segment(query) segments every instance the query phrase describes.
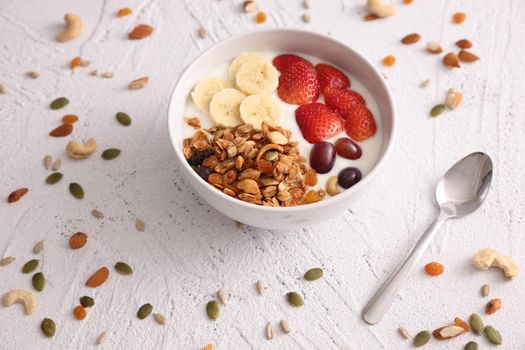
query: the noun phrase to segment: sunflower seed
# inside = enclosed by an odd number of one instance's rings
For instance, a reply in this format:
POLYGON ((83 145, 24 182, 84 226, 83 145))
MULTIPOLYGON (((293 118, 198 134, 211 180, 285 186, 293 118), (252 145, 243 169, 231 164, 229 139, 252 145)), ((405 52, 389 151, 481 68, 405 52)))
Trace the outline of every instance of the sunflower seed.
POLYGON ((290 292, 286 294, 287 299, 290 305, 297 307, 300 307, 304 305, 304 301, 300 294, 299 294, 296 292, 290 292))
POLYGON ((202 27, 200 27, 198 33, 200 38, 204 39, 208 37, 208 33, 206 29, 202 27))
POLYGON ((100 74, 101 77, 106 78, 113 78, 114 74, 113 72, 109 71, 105 72, 104 72, 100 74))
POLYGON ((311 21, 311 15, 307 13, 303 14, 302 18, 305 23, 310 23, 311 21))
POLYGON ((87 308, 91 307, 95 305, 95 303, 94 299, 88 296, 82 296, 79 300, 80 304, 84 307, 87 308))
POLYGON ((469 321, 469 323, 470 327, 475 334, 480 335, 482 334, 485 327, 483 321, 479 315, 475 313, 474 313, 470 316, 469 321))
POLYGON ((310 9, 311 7, 311 1, 309 0, 303 0, 303 7, 306 9, 310 9))
POLYGON ((51 170, 56 171, 58 171, 60 169, 61 165, 61 159, 57 159, 53 164, 51 168, 51 170))
POLYGON ((106 160, 111 160, 119 156, 121 152, 120 149, 114 148, 109 148, 111 149, 106 149, 106 150, 102 152, 102 158, 106 160))
POLYGON ((159 313, 154 313, 153 316, 154 320, 159 324, 161 325, 165 325, 166 321, 166 317, 159 313))
POLYGON ((33 79, 37 79, 40 75, 40 73, 33 71, 29 71, 25 73, 26 76, 31 78, 33 79))
POLYGON ((104 344, 106 340, 109 333, 107 332, 109 331, 105 331, 101 333, 97 339, 97 340, 98 345, 100 345, 104 344))
POLYGON ((136 221, 135 225, 137 230, 141 232, 145 230, 145 223, 144 221, 140 219, 136 219, 136 221))
POLYGON ((55 323, 52 319, 46 318, 44 318, 41 323, 41 329, 44 334, 48 337, 53 337, 55 333, 56 329, 56 327, 55 323))
POLYGON ((122 275, 129 275, 133 273, 133 271, 131 267, 127 264, 123 262, 117 262, 114 267, 117 272, 122 275))
POLYGON ((7 89, 6 86, 0 83, 0 94, 5 94, 7 93, 7 89))
POLYGON ((91 213, 92 213, 92 215, 98 219, 101 219, 105 217, 104 215, 105 214, 100 211, 96 209, 93 209, 91 213))
POLYGON ((82 187, 77 183, 70 183, 69 188, 70 193, 75 197, 75 198, 80 199, 84 198, 84 191, 82 187))
POLYGON ((280 321, 280 324, 283 332, 285 333, 289 333, 291 331, 291 327, 288 321, 283 319, 283 320, 280 321))
POLYGON ((50 107, 51 109, 55 110, 60 109, 64 107, 69 104, 69 100, 67 98, 63 97, 60 97, 51 102, 50 107))
POLYGON ((52 164, 52 157, 50 155, 46 155, 43 160, 43 163, 46 170, 49 170, 51 168, 52 164))
POLYGON ((220 289, 217 293, 218 297, 220 301, 223 305, 226 305, 228 300, 227 299, 227 294, 223 291, 225 290, 220 289))
POLYGON ((125 126, 127 126, 131 125, 131 119, 129 115, 123 112, 119 112, 116 114, 116 118, 119 123, 125 126))
POLYGON ((43 290, 45 286, 46 281, 44 276, 42 272, 37 272, 39 273, 34 274, 32 278, 32 284, 35 290, 39 292, 43 290))
POLYGON ((90 71, 90 75, 95 76, 99 75, 98 74, 98 70, 97 69, 93 69, 95 70, 90 71))
POLYGON ((43 251, 44 247, 44 240, 41 240, 37 242, 33 248, 32 252, 35 254, 38 254, 43 251))
POLYGON ((275 336, 275 332, 274 328, 270 322, 268 322, 266 328, 266 337, 268 340, 272 340, 275 336))
POLYGON ((6 266, 12 263, 16 260, 14 257, 5 257, 0 260, 0 266, 6 266))
POLYGON ((502 337, 499 331, 498 331, 491 326, 486 326, 484 329, 484 334, 487 340, 491 343, 495 345, 500 345, 502 342, 502 337))
POLYGON ((411 338, 410 337, 409 333, 405 327, 401 326, 398 329, 398 333, 405 339, 411 338))
POLYGON ((487 297, 489 295, 490 291, 490 285, 488 284, 484 284, 481 289, 481 294, 483 297, 487 297))
POLYGON ((435 106, 431 109, 430 115, 433 117, 436 117, 443 113, 445 110, 445 106, 443 104, 440 104, 435 106))
POLYGON ((35 259, 34 259, 25 263, 21 271, 25 274, 33 272, 34 270, 38 268, 39 264, 39 260, 35 259))
POLYGON ((147 303, 147 304, 142 305, 137 312, 137 317, 142 320, 149 316, 153 309, 153 307, 151 304, 147 303))
POLYGON ((265 290, 265 287, 262 281, 260 281, 260 280, 256 282, 256 286, 257 292, 260 294, 258 295, 263 295, 265 290))
POLYGON ((206 310, 207 314, 210 319, 215 320, 219 317, 220 309, 219 305, 216 300, 212 300, 207 303, 206 310))
POLYGON ((420 347, 426 344, 427 344, 430 339, 431 334, 427 331, 420 331, 415 337, 413 341, 413 345, 416 347, 420 347))
POLYGON ((478 344, 476 342, 472 341, 471 341, 465 345, 464 350, 478 350, 478 344))
POLYGON ((312 268, 305 273, 304 278, 309 281, 313 281, 318 279, 322 277, 323 275, 323 270, 320 268, 312 268))
POLYGON ((54 172, 47 177, 45 181, 46 183, 52 185, 57 183, 62 179, 63 175, 62 173, 58 172, 54 172))

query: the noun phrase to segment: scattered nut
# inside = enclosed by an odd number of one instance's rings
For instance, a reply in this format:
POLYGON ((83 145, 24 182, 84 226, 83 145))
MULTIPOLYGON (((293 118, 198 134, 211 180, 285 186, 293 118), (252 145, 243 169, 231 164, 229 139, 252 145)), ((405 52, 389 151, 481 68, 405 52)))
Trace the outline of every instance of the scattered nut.
POLYGON ((90 72, 89 74, 93 76, 97 76, 98 75, 98 71, 99 70, 95 69, 91 71, 90 72))
POLYGON ((491 300, 487 303, 485 308, 486 314, 492 314, 499 310, 500 309, 502 304, 501 299, 497 298, 491 300))
POLYGON ((393 15, 395 12, 395 6, 392 4, 385 4, 383 0, 367 0, 367 8, 370 13, 376 16, 381 17, 387 17, 393 15))
POLYGON ((26 76, 32 78, 32 79, 36 79, 41 75, 37 72, 33 71, 29 71, 25 73, 26 76))
POLYGON ((434 54, 438 54, 442 52, 443 50, 440 44, 436 42, 430 41, 432 42, 428 42, 427 47, 427 51, 434 54))
POLYGON ((268 139, 273 143, 279 145, 286 145, 288 142, 288 138, 278 131, 272 131, 267 134, 268 139))
POLYGON ((402 38, 401 42, 404 44, 408 44, 407 45, 416 43, 417 42, 421 39, 421 36, 419 34, 415 33, 411 33, 402 38))
POLYGON ((473 62, 479 60, 479 57, 469 51, 463 49, 459 51, 458 57, 459 59, 464 62, 473 62))
POLYGON ((465 328, 455 325, 450 325, 452 326, 447 326, 439 328, 433 331, 432 334, 436 339, 441 340, 445 340, 450 339, 456 337, 465 332, 465 328))
POLYGON ((519 267, 516 261, 514 261, 511 257, 490 248, 486 248, 477 252, 474 256, 473 260, 475 267, 481 270, 486 270, 491 267, 496 267, 500 269, 504 274, 507 278, 511 278, 516 277, 519 273, 519 267))
POLYGON ((7 307, 15 303, 20 304, 24 306, 24 311, 26 315, 30 315, 36 311, 37 304, 37 300, 30 291, 22 290, 12 290, 5 294, 2 300, 3 306, 7 307))
POLYGON ((448 53, 444 56, 443 61, 446 66, 453 68, 458 68, 460 67, 459 60, 458 56, 455 54, 451 52, 449 53, 448 53))
POLYGON ((66 148, 66 151, 69 157, 73 159, 84 159, 88 157, 95 152, 97 144, 95 138, 89 138, 85 144, 80 143, 74 140, 69 142, 66 148))
POLYGON ((149 79, 150 78, 146 76, 132 81, 128 86, 129 89, 132 90, 138 90, 143 88, 148 83, 149 79))
POLYGON ((458 40, 455 44, 461 49, 467 49, 472 47, 472 43, 467 39, 460 39, 462 40, 458 40))
POLYGON ((341 193, 341 191, 338 186, 338 180, 337 176, 332 176, 327 180, 326 187, 326 194, 327 192, 330 196, 334 196, 341 193))
POLYGON ((74 39, 79 36, 82 32, 83 28, 83 24, 82 19, 78 16, 74 14, 69 13, 65 15, 64 19, 67 25, 66 30, 61 33, 57 35, 56 39, 61 42, 66 42, 74 39))
POLYGON ((456 109, 458 107, 462 100, 462 93, 459 92, 452 89, 449 89, 446 96, 445 103, 446 107, 447 107, 452 110, 456 109))
POLYGON ((311 15, 307 13, 306 13, 302 15, 302 20, 306 23, 310 23, 311 21, 311 15))
POLYGON ((259 5, 256 1, 250 0, 245 0, 243 4, 243 8, 246 13, 247 11, 247 13, 256 11, 259 7, 259 5))

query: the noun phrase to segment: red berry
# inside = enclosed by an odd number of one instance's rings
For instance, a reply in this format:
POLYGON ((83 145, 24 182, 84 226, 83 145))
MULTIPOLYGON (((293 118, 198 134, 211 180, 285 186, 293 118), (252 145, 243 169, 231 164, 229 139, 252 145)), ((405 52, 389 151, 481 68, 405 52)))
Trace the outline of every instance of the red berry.
POLYGON ((305 62, 310 64, 311 65, 308 61, 299 56, 292 54, 281 54, 283 55, 276 56, 273 60, 272 62, 278 71, 282 73, 286 69, 293 64, 297 62, 305 62))
POLYGON ((343 131, 343 121, 338 113, 321 103, 311 103, 300 106, 296 110, 296 120, 302 133, 304 138, 310 143, 315 143, 326 139, 336 135, 343 131))
POLYGON ((350 87, 350 81, 344 73, 338 69, 330 65, 326 64, 317 64, 315 67, 320 85, 321 92, 327 87, 330 87, 340 89, 346 89, 350 87))
POLYGON ((310 63, 299 61, 288 67, 279 77, 279 85, 277 91, 280 98, 287 103, 300 105, 317 101, 320 93, 319 88, 319 84, 314 67, 310 63))
POLYGON ((370 110, 366 106, 361 104, 357 104, 353 109, 346 113, 344 117, 346 120, 345 125, 345 129, 347 133, 353 140, 358 141, 362 141, 367 139, 374 135, 376 131, 376 124, 373 116, 370 110))
POLYGON ((348 90, 343 90, 335 88, 330 87, 326 87, 323 91, 325 98, 325 103, 330 107, 336 110, 340 115, 344 117, 356 104, 366 105, 365 101, 361 95, 354 91, 348 90))

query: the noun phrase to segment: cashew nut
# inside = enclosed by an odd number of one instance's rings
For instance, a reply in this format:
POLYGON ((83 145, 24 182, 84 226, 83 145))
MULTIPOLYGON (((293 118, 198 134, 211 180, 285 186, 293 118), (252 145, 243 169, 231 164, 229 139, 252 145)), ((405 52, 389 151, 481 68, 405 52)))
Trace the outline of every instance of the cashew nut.
POLYGON ((337 176, 332 176, 327 180, 326 187, 326 191, 330 196, 334 196, 341 193, 341 192, 338 186, 338 180, 337 176))
POLYGON ((385 4, 383 0, 367 0, 367 6, 368 10, 370 13, 379 17, 386 17, 390 16, 394 14, 396 10, 395 5, 391 4, 385 4))
POLYGON ((73 159, 83 159, 89 157, 96 149, 96 140, 93 138, 89 138, 85 144, 80 143, 76 141, 71 141, 67 144, 66 151, 69 157, 73 159))
POLYGON ((83 24, 82 20, 79 16, 74 14, 67 13, 64 18, 67 26, 65 30, 61 33, 57 35, 56 39, 61 42, 66 42, 74 39, 80 35, 83 29, 83 24))
POLYGON ((36 311, 37 304, 37 300, 30 291, 22 290, 12 290, 5 294, 2 301, 3 306, 7 307, 15 303, 20 304, 24 306, 24 311, 26 315, 30 315, 36 311))
POLYGON ((509 256, 490 248, 486 248, 477 252, 474 256, 474 264, 478 269, 482 270, 486 270, 491 267, 496 267, 500 269, 507 278, 511 278, 516 277, 519 273, 519 267, 516 261, 509 256))

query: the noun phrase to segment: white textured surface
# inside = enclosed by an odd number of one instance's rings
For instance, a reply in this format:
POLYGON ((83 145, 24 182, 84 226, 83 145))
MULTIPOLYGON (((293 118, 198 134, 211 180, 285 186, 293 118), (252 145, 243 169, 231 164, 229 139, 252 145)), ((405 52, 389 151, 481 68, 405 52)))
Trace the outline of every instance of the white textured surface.
MULTIPOLYGON (((524 265, 524 230, 525 124, 523 120, 525 23, 522 19, 524 1, 420 1, 399 8, 398 14, 388 20, 362 23, 364 8, 355 1, 313 1, 312 24, 301 23, 301 1, 261 1, 270 18, 266 26, 303 26, 332 34, 378 63, 385 54, 394 53, 399 63, 385 71, 399 107, 398 142, 376 185, 362 201, 339 218, 300 231, 274 232, 239 227, 197 199, 178 176, 166 128, 166 109, 171 86, 184 67, 205 48, 230 35, 255 27, 251 16, 242 15, 238 1, 51 1, 1 1, 0 6, 0 80, 10 91, 0 97, 0 191, 3 197, 17 187, 28 186, 31 192, 15 205, 0 204, 0 256, 16 256, 16 263, 0 269, 0 293, 15 288, 31 289, 30 277, 19 272, 23 263, 33 257, 31 247, 40 239, 47 241, 41 260, 49 285, 38 297, 40 306, 33 316, 24 316, 20 307, 0 308, 0 349, 92 349, 100 332, 109 330, 106 349, 199 349, 210 341, 219 349, 410 349, 395 331, 403 323, 411 332, 443 326, 457 316, 467 317, 472 312, 482 312, 485 301, 479 296, 480 285, 490 282, 493 296, 504 300, 501 311, 484 319, 502 331, 505 350, 525 347, 523 295, 525 291, 523 276, 507 283, 498 271, 478 272, 471 265, 471 257, 478 248, 489 246, 511 253, 524 265), (442 172, 457 159, 477 149, 491 154, 496 168, 493 186, 484 207, 469 217, 447 223, 420 265, 432 259, 445 263, 445 275, 432 280, 417 270, 382 323, 372 327, 361 322, 360 310, 435 215, 433 187, 442 172), (124 151, 120 158, 106 163, 97 156, 75 163, 64 157, 65 140, 46 136, 66 112, 80 115, 73 134, 75 138, 97 137, 99 148, 118 147, 124 151), (424 53, 426 40, 440 40, 448 51, 462 37, 470 38, 481 61, 453 71, 446 70, 436 57, 424 53), (82 286, 86 278, 101 265, 112 266, 118 260, 127 261, 136 271, 130 278, 112 273, 108 283, 94 291, 82 286), (78 40, 63 45, 53 40, 67 11, 83 16, 86 30, 78 40), (429 120, 427 111, 442 99, 449 86, 465 92, 464 102, 457 111, 429 120), (230 292, 230 302, 217 322, 207 320, 204 305, 220 287, 230 292), (42 183, 47 174, 41 162, 46 153, 63 159, 64 180, 53 187, 42 183), (138 306, 148 301, 169 319, 164 328, 150 318, 141 322, 134 317, 138 306), (70 312, 83 294, 95 296, 96 304, 85 321, 75 321, 70 312), (288 336, 279 331, 271 343, 264 338, 265 323, 288 319, 294 330, 288 336), (157 31, 148 39, 132 43, 125 35, 137 23, 151 23, 157 31), (77 230, 89 233, 89 244, 78 252, 68 249, 67 238, 77 230), (38 327, 43 316, 55 319, 58 329, 54 339, 43 338, 38 327), (285 303, 284 294, 292 289, 304 294, 306 306, 294 310, 285 303), (322 266, 326 272, 323 280, 307 284, 300 276, 311 266, 322 266), (72 72, 66 67, 71 58, 78 55, 94 61, 93 66, 72 72), (85 187, 87 197, 80 202, 68 194, 67 183, 77 181, 85 187), (149 74, 151 83, 142 91, 127 91, 128 81, 149 74), (422 33, 423 41, 416 46, 401 46, 398 39, 410 32, 422 33), (63 94, 72 101, 64 111, 50 111, 48 102, 63 94), (114 113, 123 110, 133 116, 133 125, 126 129, 115 122, 114 113), (469 14, 462 26, 450 25, 450 15, 459 9, 469 14), (92 68, 116 72, 112 80, 87 75, 92 68), (265 297, 257 296, 253 283, 260 278, 269 286, 265 297), (113 16, 122 5, 134 8, 133 16, 120 19, 113 16), (134 227, 135 216, 146 220, 146 232, 137 232, 134 227), (211 36, 203 41, 196 34, 200 24, 207 28, 211 36), (95 206, 108 216, 99 221, 89 214, 95 206), (23 75, 28 69, 42 72, 36 81, 23 75), (430 77, 432 84, 420 90, 419 83, 430 77)), ((445 342, 432 341, 426 349, 461 349, 464 343, 476 337, 483 348, 490 348, 484 339, 469 335, 445 342)))

